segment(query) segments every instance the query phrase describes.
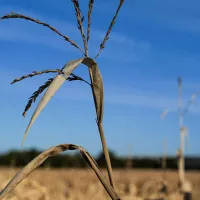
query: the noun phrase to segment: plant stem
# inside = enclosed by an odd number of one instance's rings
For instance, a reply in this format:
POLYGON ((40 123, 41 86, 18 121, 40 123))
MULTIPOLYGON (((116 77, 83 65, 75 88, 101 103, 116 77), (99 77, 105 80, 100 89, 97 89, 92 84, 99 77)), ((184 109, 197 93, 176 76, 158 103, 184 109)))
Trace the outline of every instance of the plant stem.
POLYGON ((112 187, 114 188, 113 176, 111 163, 109 154, 107 146, 106 141, 104 134, 103 126, 101 122, 99 124, 97 121, 98 129, 100 134, 103 150, 103 151, 105 158, 107 166, 108 176, 109 174, 109 180, 112 187))
MULTIPOLYGON (((106 165, 107 168, 110 184, 114 189, 113 175, 112 171, 112 167, 110 159, 108 150, 105 137, 103 127, 102 122, 95 121, 97 122, 97 124, 100 136, 103 149, 104 157, 105 155, 106 165)), ((93 88, 93 83, 92 72, 91 68, 89 68, 89 72, 91 83, 92 90, 93 94, 93 99, 95 104, 95 100, 93 88)))
MULTIPOLYGON (((110 184, 114 189, 113 175, 112 171, 112 167, 109 155, 108 149, 106 143, 106 141, 103 128, 102 122, 97 121, 98 128, 101 140, 103 151, 105 157, 107 170, 109 178, 110 184)), ((93 86, 92 70, 93 69, 89 68, 89 73, 91 84, 92 91, 94 103, 96 107, 95 99, 95 96, 93 86)), ((84 38, 83 37, 83 42, 84 44, 86 57, 90 56, 88 54, 88 52, 87 43, 84 42, 84 38)))
POLYGON ((180 137, 180 150, 179 165, 179 179, 181 186, 182 188, 182 186, 185 181, 185 170, 184 153, 184 143, 185 133, 183 124, 184 119, 184 115, 182 105, 182 78, 180 77, 179 76, 177 80, 178 84, 178 101, 179 121, 180 137))

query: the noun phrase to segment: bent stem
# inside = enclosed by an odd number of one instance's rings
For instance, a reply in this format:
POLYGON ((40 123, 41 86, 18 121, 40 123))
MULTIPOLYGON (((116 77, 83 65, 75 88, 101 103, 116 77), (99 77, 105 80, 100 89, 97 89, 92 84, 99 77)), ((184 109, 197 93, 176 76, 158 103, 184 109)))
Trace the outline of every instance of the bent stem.
MULTIPOLYGON (((104 133, 103 126, 102 122, 96 121, 97 122, 98 130, 100 135, 103 151, 105 157, 106 165, 107 170, 110 183, 110 184, 114 189, 114 183, 113 178, 112 167, 109 154, 107 146, 105 137, 104 133)), ((89 69, 89 73, 91 82, 91 86, 92 90, 93 98, 95 106, 96 106, 95 100, 95 96, 93 88, 93 86, 92 71, 90 67, 89 69)))
POLYGON ((120 198, 116 192, 108 182, 107 180, 99 168, 99 167, 96 162, 90 154, 83 147, 72 144, 62 144, 55 146, 48 149, 40 154, 30 162, 20 171, 12 178, 9 182, 0 192, 0 199, 3 199, 5 195, 12 191, 18 184, 22 181, 38 167, 47 159, 52 156, 55 156, 65 151, 72 150, 70 151, 77 150, 78 150, 82 156, 84 160, 85 160, 95 173, 101 183, 105 189, 112 200, 120 200, 120 198))

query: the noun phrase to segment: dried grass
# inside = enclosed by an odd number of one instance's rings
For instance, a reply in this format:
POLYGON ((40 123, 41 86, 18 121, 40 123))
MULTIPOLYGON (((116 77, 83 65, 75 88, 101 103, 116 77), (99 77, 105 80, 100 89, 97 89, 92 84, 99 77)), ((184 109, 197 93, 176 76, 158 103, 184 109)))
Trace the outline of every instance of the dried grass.
POLYGON ((25 79, 28 78, 35 77, 33 76, 40 75, 46 73, 57 73, 55 72, 59 73, 60 71, 60 69, 51 70, 47 69, 49 70, 44 70, 36 72, 36 71, 33 72, 27 75, 25 75, 19 78, 14 79, 11 83, 12 84, 13 84, 20 81, 25 79))
MULTIPOLYGON (((110 184, 108 184, 107 180, 101 172, 93 158, 82 148, 75 145, 60 145, 51 148, 43 153, 38 157, 37 157, 25 167, 22 171, 18 173, 2 191, 0 194, 0 200, 8 192, 16 186, 24 178, 41 163, 45 159, 53 154, 56 154, 63 150, 69 150, 79 149, 84 158, 92 168, 108 193, 112 199, 119 199, 118 195, 114 189, 114 184, 112 172, 112 168, 110 160, 102 123, 103 122, 104 104, 104 93, 103 82, 102 77, 97 64, 92 58, 89 58, 88 51, 88 42, 90 38, 90 33, 91 17, 94 0, 89 0, 88 18, 87 35, 87 40, 84 33, 83 24, 84 18, 81 13, 81 11, 78 0, 72 0, 75 9, 78 28, 80 31, 84 46, 85 53, 73 40, 72 41, 69 37, 62 34, 57 29, 46 23, 30 17, 21 14, 15 13, 11 13, 3 16, 0 19, 8 19, 15 18, 24 19, 30 21, 46 27, 57 34, 62 37, 73 46, 83 53, 85 57, 80 59, 75 60, 68 62, 60 71, 59 69, 53 70, 44 70, 40 72, 33 72, 32 74, 26 75, 20 78, 15 79, 11 84, 22 80, 26 78, 35 76, 40 74, 54 72, 58 72, 58 75, 54 78, 49 79, 44 85, 40 86, 38 90, 34 92, 30 98, 28 103, 22 115, 25 116, 28 110, 39 95, 46 89, 47 89, 44 95, 40 101, 35 111, 32 116, 30 121, 24 134, 24 137, 22 142, 22 146, 27 134, 32 125, 40 113, 55 93, 67 79, 69 81, 79 80, 84 82, 90 85, 92 90, 93 98, 96 110, 96 120, 101 140, 107 168, 110 184), (86 65, 88 67, 90 78, 91 83, 87 82, 82 78, 71 73, 81 63, 86 65)), ((115 22, 117 16, 121 7, 125 0, 120 0, 120 3, 110 25, 103 41, 100 45, 99 51, 95 59, 97 58, 101 51, 105 46, 106 41, 109 39, 109 35, 115 22)))
POLYGON ((0 199, 1 199, 12 190, 22 181, 32 172, 44 162, 48 157, 57 155, 58 154, 65 151, 70 150, 79 150, 81 154, 84 159, 93 170, 98 178, 111 198, 111 199, 115 200, 119 200, 120 199, 115 191, 107 181, 106 177, 103 174, 99 168, 96 162, 88 152, 83 148, 79 146, 71 144, 62 144, 50 148, 42 153, 34 159, 28 164, 19 172, 18 172, 4 188, 0 193, 0 199))
POLYGON ((32 116, 27 128, 24 134, 24 138, 22 142, 22 146, 24 142, 27 134, 33 124, 43 109, 56 92, 68 78, 74 69, 76 68, 82 63, 92 69, 92 77, 93 81, 92 88, 94 94, 97 117, 98 123, 101 123, 103 118, 104 100, 103 82, 102 79, 97 63, 95 63, 92 59, 88 58, 83 58, 71 61, 64 65, 64 66, 61 71, 63 73, 59 73, 53 80, 42 98, 39 103, 35 111, 32 116))
MULTIPOLYGON (((45 85, 40 86, 32 95, 29 99, 29 100, 26 106, 22 115, 23 116, 25 117, 27 112, 30 108, 33 102, 35 102, 37 98, 45 89, 49 87, 49 85, 53 82, 54 78, 50 78, 50 79, 43 84, 45 85)), ((38 72, 35 71, 27 75, 25 75, 19 78, 14 79, 11 83, 12 84, 13 84, 20 81, 24 80, 24 79, 33 77, 37 75, 41 75, 45 73, 55 73, 62 74, 61 70, 59 69, 51 70, 47 69, 49 70, 38 71, 38 72)), ((91 84, 87 81, 80 77, 72 73, 69 75, 72 77, 68 77, 67 80, 70 81, 78 81, 76 80, 82 81, 90 85, 91 87, 91 84)))
POLYGON ((65 39, 65 41, 69 42, 70 44, 78 49, 84 54, 84 53, 78 45, 72 40, 67 36, 66 36, 61 33, 55 28, 44 22, 41 22, 40 20, 32 18, 31 17, 16 13, 12 12, 9 14, 7 14, 1 17, 0 19, 9 19, 16 18, 23 19, 34 22, 36 23, 44 26, 47 27, 54 32, 65 39))
POLYGON ((90 34, 91 20, 92 11, 94 2, 94 0, 89 0, 88 13, 88 20, 87 35, 87 42, 88 42, 90 38, 90 34))
POLYGON ((82 24, 84 20, 84 16, 82 16, 81 10, 79 5, 79 1, 77 0, 70 0, 73 2, 76 14, 77 24, 77 26, 80 31, 84 46, 85 51, 85 55, 88 57, 88 47, 86 38, 84 32, 83 26, 82 24))
POLYGON ((117 9, 115 14, 106 33, 106 34, 102 42, 101 42, 99 50, 96 56, 95 57, 96 60, 97 58, 98 57, 100 53, 105 47, 106 42, 109 40, 109 36, 115 23, 115 21, 122 6, 124 2, 124 0, 120 0, 120 2, 117 9))
POLYGON ((51 79, 47 79, 49 80, 45 82, 44 85, 40 86, 37 91, 35 91, 29 99, 29 100, 22 115, 23 116, 25 117, 26 116, 26 112, 28 111, 31 106, 33 102, 35 102, 37 98, 45 89, 49 87, 49 85, 53 82, 54 78, 49 78, 51 79))
MULTIPOLYGON (((13 199, 20 200, 47 200, 54 199, 63 200, 67 199, 80 200, 90 199, 101 200, 106 200, 111 199, 102 186, 91 169, 66 169, 37 169, 31 174, 15 188, 12 192, 5 196, 4 200, 9 200, 13 199)), ((114 176, 115 180, 116 190, 120 196, 124 200, 144 200, 141 195, 142 186, 146 183, 149 182, 148 177, 155 177, 155 180, 161 181, 162 172, 158 170, 129 170, 127 173, 127 170, 114 170, 114 176)), ((168 195, 166 199, 169 200, 173 200, 184 199, 177 192, 177 173, 174 171, 167 171, 167 175, 166 179, 170 186, 168 195)), ((193 200, 199 200, 200 190, 200 172, 187 172, 186 175, 191 181, 194 186, 193 200)), ((0 189, 4 187, 18 170, 10 169, 0 169, 0 189)))

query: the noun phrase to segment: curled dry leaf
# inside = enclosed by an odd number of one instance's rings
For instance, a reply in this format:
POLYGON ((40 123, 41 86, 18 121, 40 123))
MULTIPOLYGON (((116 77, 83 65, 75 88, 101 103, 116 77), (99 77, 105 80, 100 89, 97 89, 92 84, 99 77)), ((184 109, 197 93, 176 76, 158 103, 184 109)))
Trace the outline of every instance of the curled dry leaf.
POLYGON ((100 124, 101 123, 103 119, 104 109, 104 91, 102 77, 98 67, 97 63, 93 62, 91 66, 92 72, 92 89, 94 94, 95 108, 96 106, 97 120, 100 124))
POLYGON ((61 73, 56 76, 53 81, 50 85, 42 98, 39 103, 35 111, 32 116, 30 121, 24 134, 24 139, 23 137, 22 145, 23 145, 28 132, 36 119, 52 97, 61 86, 68 78, 75 68, 81 63, 92 69, 92 90, 94 94, 95 105, 97 114, 97 120, 98 122, 102 122, 103 118, 104 102, 104 94, 103 83, 100 71, 99 71, 97 63, 92 59, 90 58, 83 58, 79 59, 70 61, 66 64, 64 66, 61 71, 61 73))
POLYGON ((7 194, 12 190, 22 181, 32 172, 38 167, 49 157, 57 155, 62 152, 69 150, 79 150, 84 159, 89 165, 93 170, 109 195, 113 200, 120 200, 120 199, 117 194, 114 190, 110 185, 107 180, 103 174, 100 170, 97 164, 90 154, 83 148, 79 146, 72 144, 62 144, 50 148, 45 151, 39 155, 25 166, 21 171, 17 173, 5 187, 0 193, 0 200, 7 194))

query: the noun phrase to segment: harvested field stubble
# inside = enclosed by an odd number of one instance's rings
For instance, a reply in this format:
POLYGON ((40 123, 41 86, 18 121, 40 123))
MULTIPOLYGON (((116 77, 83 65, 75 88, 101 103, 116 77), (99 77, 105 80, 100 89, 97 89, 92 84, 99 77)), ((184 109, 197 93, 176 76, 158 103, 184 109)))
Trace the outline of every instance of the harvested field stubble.
MULTIPOLYGON (((77 169, 64 169, 60 170, 52 169, 38 169, 30 175, 10 193, 3 199, 8 200, 48 200, 53 199, 64 200, 68 199, 72 200, 87 199, 94 199, 101 200, 110 198, 97 178, 92 170, 88 169, 87 170, 77 169)), ((162 171, 144 170, 134 170, 130 171, 120 170, 114 170, 114 177, 116 181, 116 189, 122 199, 126 200, 132 199, 141 200, 146 199, 145 196, 148 195, 148 199, 155 197, 156 198, 163 195, 160 192, 158 195, 158 190, 161 189, 162 171)), ((177 195, 177 172, 173 171, 167 171, 166 181, 168 185, 168 190, 169 194, 167 199, 172 200, 183 199, 177 195)), ((193 200, 199 200, 200 192, 200 172, 187 172, 186 175, 191 181, 193 186, 193 200)), ((2 189, 8 182, 19 170, 17 169, 0 169, 0 189, 2 189)))

